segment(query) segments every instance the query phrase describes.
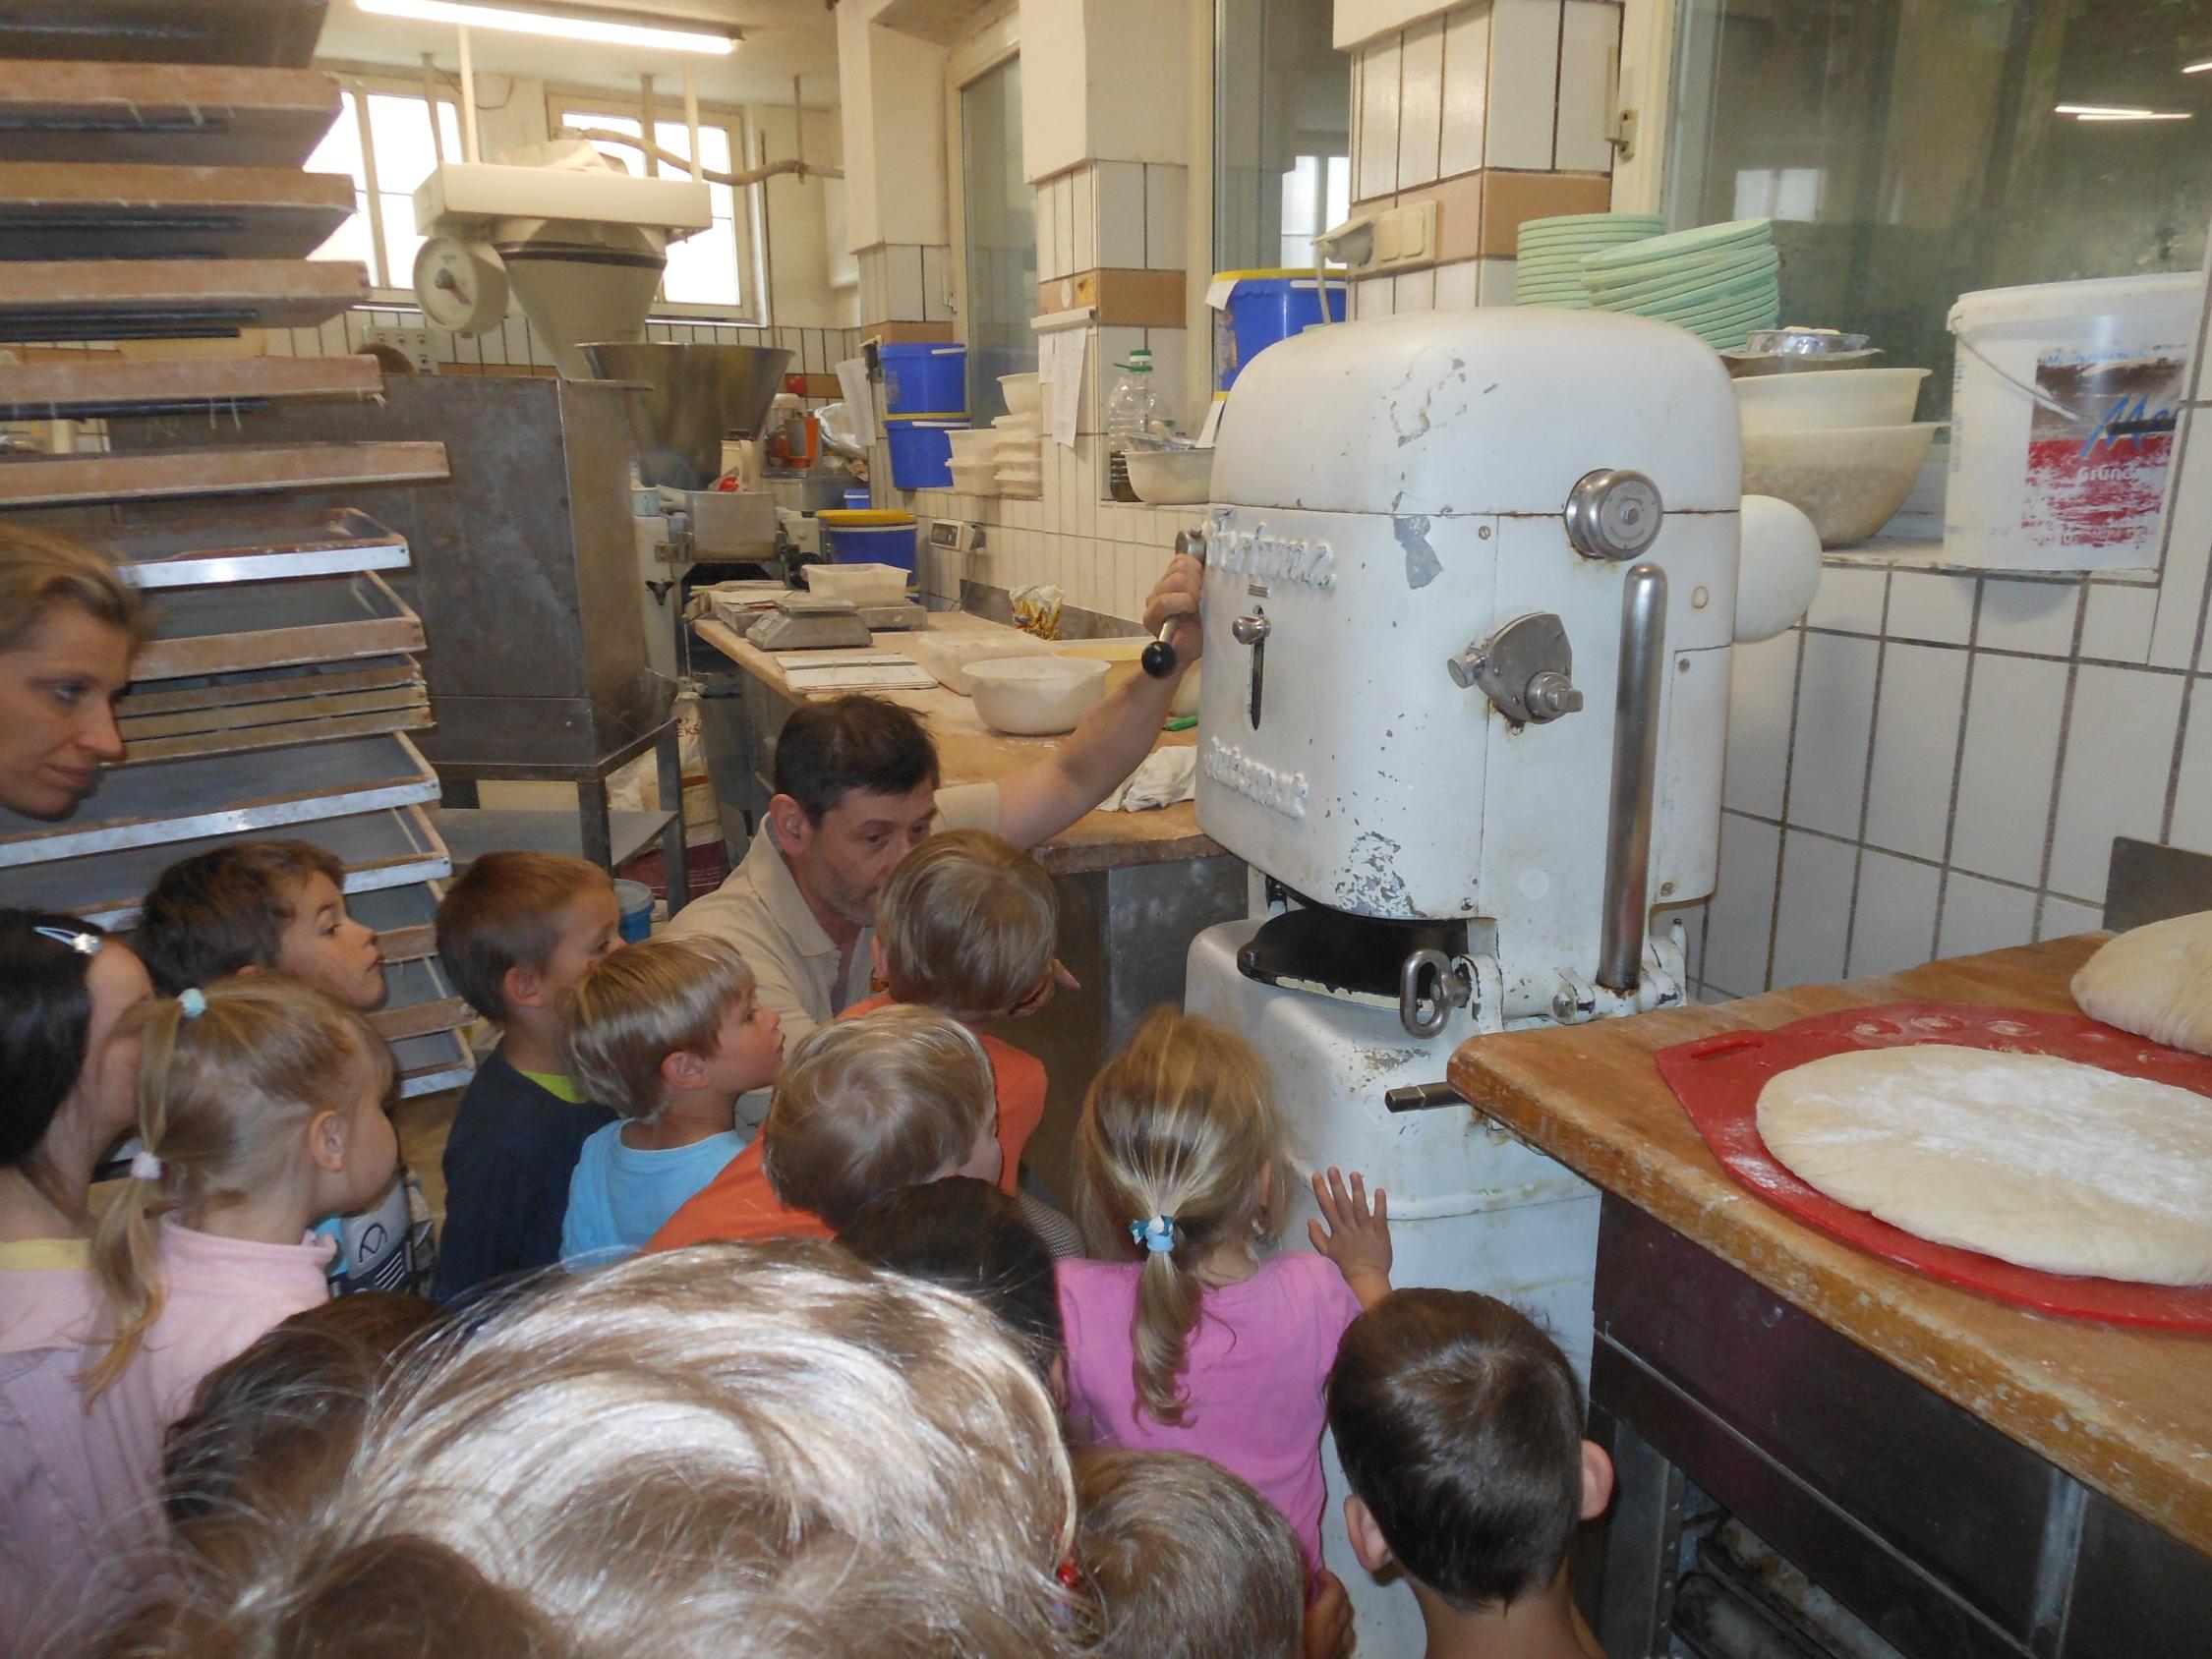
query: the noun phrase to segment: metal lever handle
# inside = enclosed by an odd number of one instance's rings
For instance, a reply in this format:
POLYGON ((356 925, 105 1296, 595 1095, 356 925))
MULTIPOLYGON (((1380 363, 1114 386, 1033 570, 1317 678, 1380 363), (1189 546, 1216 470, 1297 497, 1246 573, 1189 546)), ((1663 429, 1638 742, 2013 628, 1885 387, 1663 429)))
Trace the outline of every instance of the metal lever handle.
POLYGON ((1237 644, 1248 646, 1255 646, 1271 635, 1271 622, 1263 615, 1248 615, 1236 618, 1232 625, 1232 635, 1237 644))
MULTIPOLYGON (((1162 625, 1153 641, 1144 648, 1139 659, 1142 672, 1153 678, 1166 678, 1175 672, 1179 664, 1179 656, 1171 642, 1184 617, 1171 617, 1162 625)), ((1205 558, 1205 537, 1202 529, 1193 527, 1177 534, 1175 553, 1194 557, 1202 564, 1205 558)))
POLYGON ((1616 688, 1610 796, 1598 984, 1625 994, 1637 988, 1649 916, 1649 883, 1659 733, 1664 681, 1667 578, 1659 565, 1639 562, 1626 572, 1616 688))
POLYGON ((1412 951, 1402 962, 1399 1011, 1402 1027, 1412 1036, 1423 1039, 1432 1038, 1443 1031, 1454 1009, 1469 1004, 1474 995, 1474 981, 1442 951, 1432 947, 1412 951))

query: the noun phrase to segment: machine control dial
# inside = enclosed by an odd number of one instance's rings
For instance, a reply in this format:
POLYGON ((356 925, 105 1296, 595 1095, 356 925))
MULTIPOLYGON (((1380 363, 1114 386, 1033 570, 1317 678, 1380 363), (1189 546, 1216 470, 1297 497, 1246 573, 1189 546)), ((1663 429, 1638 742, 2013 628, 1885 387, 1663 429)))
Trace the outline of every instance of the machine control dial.
POLYGON ((1647 476, 1626 469, 1599 469, 1584 476, 1574 486, 1565 505, 1564 518, 1569 541, 1585 556, 1611 561, 1625 561, 1637 557, 1647 549, 1659 534, 1664 511, 1658 487, 1647 476))
POLYGON ((1561 619, 1553 613, 1519 614, 1499 626, 1491 635, 1446 660, 1447 674, 1464 689, 1480 689, 1514 725, 1543 724, 1583 709, 1584 693, 1571 682, 1572 651, 1561 619))

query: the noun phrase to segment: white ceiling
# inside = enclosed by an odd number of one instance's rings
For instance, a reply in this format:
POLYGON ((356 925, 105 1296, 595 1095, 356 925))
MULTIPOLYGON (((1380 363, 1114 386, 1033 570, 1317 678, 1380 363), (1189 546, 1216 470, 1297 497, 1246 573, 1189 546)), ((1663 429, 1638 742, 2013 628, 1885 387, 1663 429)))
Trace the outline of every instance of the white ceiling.
MULTIPOLYGON (((569 85, 634 87, 640 73, 655 74, 657 96, 678 98, 683 66, 694 67, 702 99, 718 103, 790 102, 792 75, 800 75, 803 103, 814 108, 836 107, 838 98, 835 15, 819 0, 599 0, 590 10, 645 12, 671 19, 700 19, 738 29, 744 39, 727 58, 588 44, 503 31, 472 29, 471 45, 481 103, 495 104, 501 95, 498 85, 484 78, 510 74, 569 85)), ((330 0, 318 54, 320 59, 418 68, 421 52, 431 52, 437 67, 451 72, 457 65, 457 36, 453 27, 365 15, 349 0, 330 0)))

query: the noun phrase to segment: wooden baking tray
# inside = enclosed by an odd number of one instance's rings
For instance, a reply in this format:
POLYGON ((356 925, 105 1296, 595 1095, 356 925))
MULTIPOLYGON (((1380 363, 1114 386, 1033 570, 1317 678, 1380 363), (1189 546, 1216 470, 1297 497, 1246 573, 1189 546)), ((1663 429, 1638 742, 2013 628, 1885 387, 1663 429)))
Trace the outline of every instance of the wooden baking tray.
POLYGON ((438 483, 449 475, 443 444, 426 440, 166 449, 0 460, 0 507, 78 505, 140 500, 200 498, 282 490, 320 490, 366 485, 438 483))
POLYGON ((189 840, 137 846, 50 863, 0 870, 0 903, 40 907, 76 914, 116 932, 136 927, 143 896, 170 864, 207 850, 266 836, 309 839, 337 857, 345 871, 343 884, 349 903, 370 898, 385 889, 438 881, 450 873, 450 858, 420 805, 411 805, 272 830, 240 831, 189 840))
POLYGON ((282 502, 263 507, 197 509, 166 512, 147 522, 73 529, 75 537, 108 555, 139 588, 149 590, 345 574, 406 567, 410 554, 405 538, 357 509, 312 507, 282 502))
POLYGON ((402 1100, 464 1085, 474 1075, 475 1061, 462 1030, 452 1028, 389 1044, 397 1070, 395 1093, 402 1100))
POLYGON ((138 260, 0 260, 0 337, 15 342, 234 336, 244 327, 315 326, 369 299, 367 271, 359 262, 328 260, 187 260, 158 258, 138 260))
MULTIPOLYGON (((324 673, 320 664, 291 669, 246 688, 214 684, 204 688, 223 700, 136 713, 136 695, 119 709, 119 725, 128 750, 125 765, 341 739, 384 732, 424 729, 434 723, 426 686, 406 658, 395 658, 410 670, 405 678, 389 683, 331 690, 324 682, 362 677, 324 673), (254 696, 235 700, 229 694, 244 688, 254 696)), ((152 694, 161 699, 190 697, 191 691, 152 694)))
POLYGON ((188 64, 261 65, 299 68, 310 62, 321 30, 326 0, 9 0, 0 9, 0 57, 80 60, 126 60, 188 64))
POLYGON ((234 586, 163 590, 148 604, 154 636, 133 661, 134 683, 311 663, 334 662, 418 651, 425 647, 421 621, 377 573, 234 586))
POLYGON ((96 259, 302 259, 321 245, 356 208, 353 182, 345 175, 308 173, 293 167, 168 166, 42 161, 0 161, 0 258, 53 261, 96 259))
POLYGON ((349 917, 373 929, 386 963, 413 960, 437 954, 436 912, 444 890, 443 882, 419 882, 347 896, 349 917))
POLYGON ((304 358, 262 357, 188 360, 141 360, 71 353, 65 360, 0 365, 0 420, 91 419, 110 416, 206 412, 224 414, 261 409, 282 402, 360 401, 380 394, 382 374, 373 359, 360 355, 304 358))
POLYGON ((312 70, 140 62, 61 62, 17 59, 0 61, 0 160, 299 167, 342 111, 340 87, 335 76, 312 70))
POLYGON ((314 834, 297 825, 434 800, 440 793, 437 775, 405 736, 392 734, 269 752, 225 755, 114 770, 71 818, 49 823, 0 809, 0 869, 239 832, 314 834))
POLYGON ((388 1042, 424 1036, 434 1032, 454 1030, 472 1023, 477 1015, 454 992, 435 956, 386 962, 384 973, 387 996, 384 1006, 368 1014, 369 1023, 388 1042))

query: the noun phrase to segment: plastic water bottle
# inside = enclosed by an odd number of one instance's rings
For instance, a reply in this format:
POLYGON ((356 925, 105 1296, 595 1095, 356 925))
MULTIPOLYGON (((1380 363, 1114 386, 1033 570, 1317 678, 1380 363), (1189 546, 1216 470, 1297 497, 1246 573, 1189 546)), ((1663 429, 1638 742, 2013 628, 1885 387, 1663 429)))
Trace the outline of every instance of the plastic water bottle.
POLYGON ((1140 447, 1150 439, 1160 407, 1152 378, 1153 368, 1148 348, 1137 347, 1131 351, 1129 361, 1118 365, 1119 374, 1107 405, 1105 424, 1108 442, 1110 494, 1117 501, 1134 502, 1139 499, 1129 481, 1126 454, 1133 445, 1140 447))

